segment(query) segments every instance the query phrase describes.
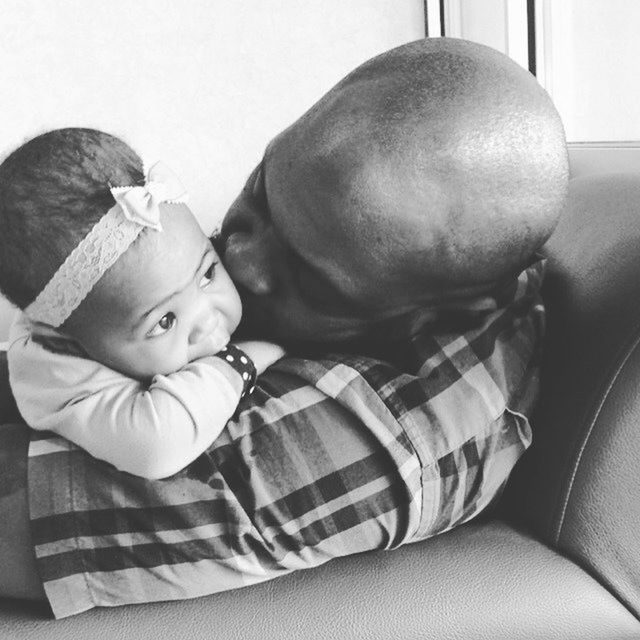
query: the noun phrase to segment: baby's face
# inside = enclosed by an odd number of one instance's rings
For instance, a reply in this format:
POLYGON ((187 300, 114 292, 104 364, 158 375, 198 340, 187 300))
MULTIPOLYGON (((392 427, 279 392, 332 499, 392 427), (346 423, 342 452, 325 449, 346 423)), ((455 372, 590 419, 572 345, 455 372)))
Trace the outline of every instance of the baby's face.
POLYGON ((131 377, 144 380, 157 374, 170 374, 192 361, 217 352, 229 341, 241 318, 241 305, 238 293, 212 246, 188 208, 179 204, 161 204, 161 219, 163 231, 145 230, 137 240, 104 275, 70 319, 67 330, 83 347, 90 357, 131 377))

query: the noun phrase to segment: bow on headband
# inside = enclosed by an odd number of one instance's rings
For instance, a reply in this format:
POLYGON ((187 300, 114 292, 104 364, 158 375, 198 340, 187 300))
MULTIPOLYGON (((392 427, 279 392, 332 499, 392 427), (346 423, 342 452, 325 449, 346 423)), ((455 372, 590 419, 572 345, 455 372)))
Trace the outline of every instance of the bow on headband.
POLYGON ((117 203, 121 208, 125 218, 144 227, 149 227, 161 232, 160 213, 159 204, 163 202, 173 203, 186 202, 187 193, 183 185, 173 172, 160 162, 156 162, 148 171, 145 186, 114 187, 109 190, 117 203))

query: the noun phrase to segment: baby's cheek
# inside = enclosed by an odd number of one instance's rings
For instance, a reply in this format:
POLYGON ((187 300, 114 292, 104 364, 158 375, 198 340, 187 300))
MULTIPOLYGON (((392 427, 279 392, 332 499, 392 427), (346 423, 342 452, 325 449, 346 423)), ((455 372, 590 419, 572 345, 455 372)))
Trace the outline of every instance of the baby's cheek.
POLYGON ((167 343, 161 344, 162 340, 147 346, 139 351, 138 357, 141 359, 141 366, 146 366, 153 375, 158 374, 167 375, 175 372, 182 368, 187 362, 187 357, 184 349, 179 349, 174 345, 167 343))

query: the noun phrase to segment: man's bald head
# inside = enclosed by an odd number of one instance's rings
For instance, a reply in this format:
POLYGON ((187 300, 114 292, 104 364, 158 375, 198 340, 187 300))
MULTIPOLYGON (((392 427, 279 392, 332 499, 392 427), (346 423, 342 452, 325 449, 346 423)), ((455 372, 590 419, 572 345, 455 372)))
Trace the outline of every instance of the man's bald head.
POLYGON ((408 44, 380 55, 357 68, 271 143, 261 164, 226 217, 223 227, 229 271, 244 290, 248 313, 272 327, 268 335, 309 337, 320 332, 339 338, 359 332, 367 323, 482 293, 521 269, 554 229, 566 193, 568 170, 563 129, 555 108, 534 77, 497 51, 467 41, 437 38, 408 44))
POLYGON ((319 226, 349 240, 355 250, 364 242, 372 251, 381 252, 391 264, 429 274, 435 287, 494 280, 519 267, 543 244, 555 226, 566 193, 568 166, 563 128, 552 102, 533 76, 505 56, 487 47, 456 39, 430 39, 402 46, 368 61, 345 78, 296 123, 275 140, 268 156, 292 183, 308 188, 281 204, 298 206, 301 199, 313 212, 319 226))

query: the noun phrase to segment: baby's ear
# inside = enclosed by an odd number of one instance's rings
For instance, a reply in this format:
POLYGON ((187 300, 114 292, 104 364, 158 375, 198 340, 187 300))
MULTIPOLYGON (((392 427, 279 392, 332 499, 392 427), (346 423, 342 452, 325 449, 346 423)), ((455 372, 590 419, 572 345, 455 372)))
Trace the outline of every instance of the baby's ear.
POLYGON ((31 339, 49 352, 71 355, 84 358, 87 358, 87 355, 78 342, 66 334, 56 335, 41 335, 33 333, 31 339))

